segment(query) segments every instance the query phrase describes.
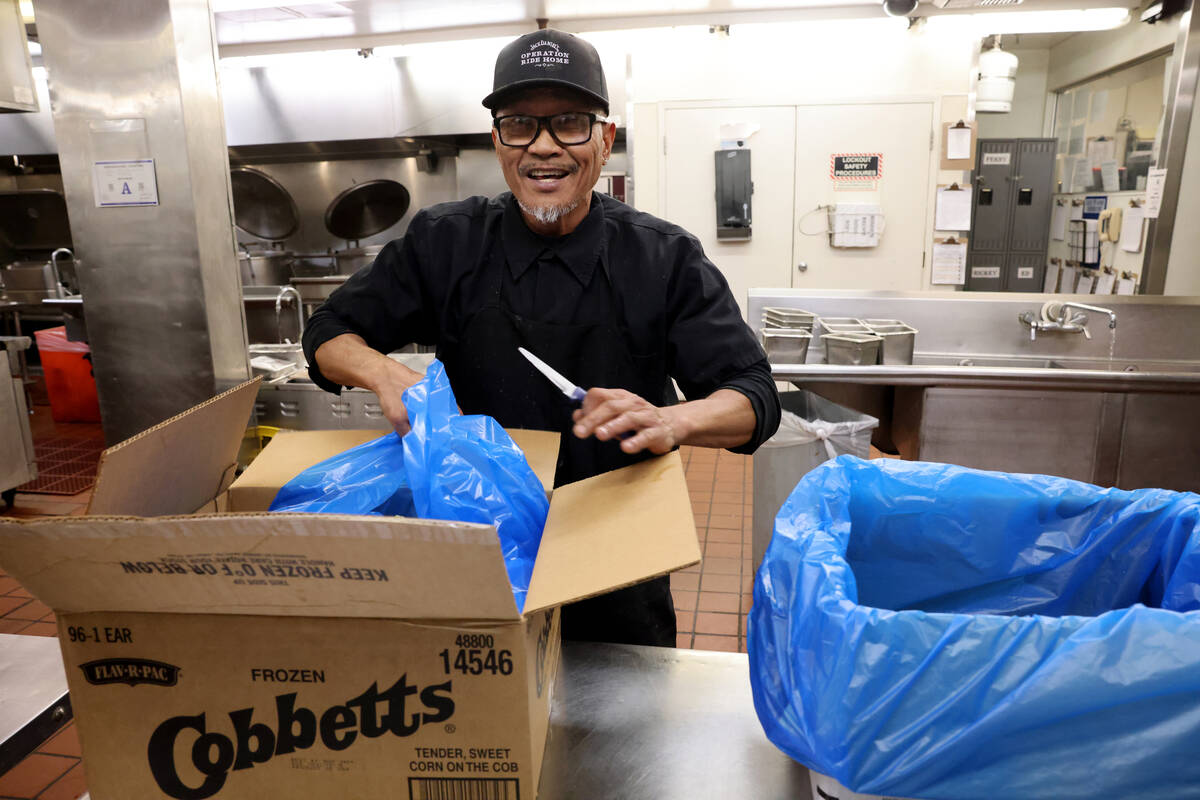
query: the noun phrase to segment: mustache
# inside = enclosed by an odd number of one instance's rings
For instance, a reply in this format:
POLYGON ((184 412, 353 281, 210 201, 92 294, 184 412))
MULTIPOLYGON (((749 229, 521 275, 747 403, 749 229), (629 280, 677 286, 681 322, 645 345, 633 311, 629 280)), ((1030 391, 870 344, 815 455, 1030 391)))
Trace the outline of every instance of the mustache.
POLYGON ((531 172, 541 170, 562 170, 569 174, 573 174, 579 170, 579 164, 563 164, 537 163, 521 165, 518 169, 519 174, 523 177, 529 177, 531 172))

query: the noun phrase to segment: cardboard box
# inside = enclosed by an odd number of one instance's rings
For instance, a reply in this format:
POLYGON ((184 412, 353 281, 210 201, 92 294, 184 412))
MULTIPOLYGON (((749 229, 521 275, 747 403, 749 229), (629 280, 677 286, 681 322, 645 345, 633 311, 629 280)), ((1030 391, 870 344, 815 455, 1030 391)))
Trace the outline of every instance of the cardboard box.
MULTIPOLYGON (((0 523, 0 566, 54 609, 93 800, 300 797, 533 799, 536 795, 560 650, 557 606, 699 562, 699 551, 680 459, 675 453, 556 490, 523 613, 517 611, 493 526, 382 517, 263 513, 281 483, 311 464, 380 433, 373 431, 300 432, 277 435, 239 480, 230 484, 238 448, 258 390, 251 381, 105 452, 88 517, 0 523)), ((546 485, 554 472, 557 434, 515 432, 546 485)))

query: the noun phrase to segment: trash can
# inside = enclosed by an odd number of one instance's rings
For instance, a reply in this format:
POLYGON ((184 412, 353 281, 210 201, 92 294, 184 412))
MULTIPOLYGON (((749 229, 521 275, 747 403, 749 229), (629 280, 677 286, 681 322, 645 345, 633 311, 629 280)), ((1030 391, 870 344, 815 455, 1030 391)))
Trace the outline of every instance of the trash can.
POLYGON ((1059 477, 982 471, 946 464, 842 456, 806 474, 781 509, 765 559, 756 577, 747 634, 752 694, 767 738, 818 775, 813 783, 826 797, 940 800, 1094 800, 1098 798, 1200 798, 1200 504, 1200 495, 1166 490, 1103 488, 1059 477))
POLYGON ((100 422, 101 420, 89 346, 83 342, 68 341, 65 325, 34 332, 46 382, 52 417, 56 422, 100 422))
POLYGON ((878 426, 878 419, 837 404, 807 390, 781 392, 782 418, 777 433, 760 446, 753 457, 753 506, 752 551, 754 571, 758 569, 771 538, 776 514, 803 475, 826 460, 845 454, 866 458, 869 454, 872 430, 878 426))

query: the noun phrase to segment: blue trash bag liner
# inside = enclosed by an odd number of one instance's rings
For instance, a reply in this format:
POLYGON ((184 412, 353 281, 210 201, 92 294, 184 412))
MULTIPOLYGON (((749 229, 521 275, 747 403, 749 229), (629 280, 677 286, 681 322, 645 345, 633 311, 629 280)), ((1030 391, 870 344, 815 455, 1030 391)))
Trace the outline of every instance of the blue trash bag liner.
POLYGON ((930 800, 1200 798, 1200 495, 1150 489, 1122 492, 1055 477, 984 472, 948 465, 840 456, 804 476, 777 516, 774 535, 757 576, 749 621, 748 644, 754 705, 769 739, 790 756, 856 792, 930 800))
POLYGON ((496 525, 517 608, 522 609, 549 508, 544 487, 529 465, 522 450, 494 419, 483 415, 460 415, 442 363, 434 360, 424 378, 402 395, 412 430, 402 438, 394 432, 358 446, 306 469, 281 488, 271 505, 270 511, 395 515, 496 525))

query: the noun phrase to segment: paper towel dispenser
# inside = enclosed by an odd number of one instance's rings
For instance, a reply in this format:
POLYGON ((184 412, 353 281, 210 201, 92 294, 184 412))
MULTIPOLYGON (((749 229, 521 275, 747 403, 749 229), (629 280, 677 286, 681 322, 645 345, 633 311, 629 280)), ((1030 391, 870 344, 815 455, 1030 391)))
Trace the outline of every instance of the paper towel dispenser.
POLYGON ((753 184, 751 180, 751 151, 746 148, 715 150, 716 217, 717 239, 749 239, 751 235, 751 196, 753 192, 753 184))
POLYGON ((0 112, 35 112, 39 110, 23 18, 20 9, 18 0, 0 0, 0 112))

